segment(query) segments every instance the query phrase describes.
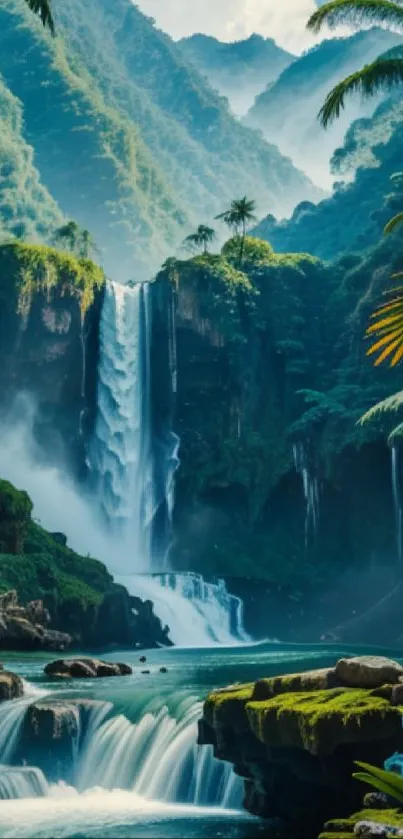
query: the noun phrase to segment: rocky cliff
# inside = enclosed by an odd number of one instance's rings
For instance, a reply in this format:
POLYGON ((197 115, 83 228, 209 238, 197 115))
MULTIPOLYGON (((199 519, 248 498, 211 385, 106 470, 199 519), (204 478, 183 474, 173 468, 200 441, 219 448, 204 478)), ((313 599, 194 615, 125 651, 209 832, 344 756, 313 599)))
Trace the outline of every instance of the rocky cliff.
POLYGON ((181 438, 173 559, 175 567, 206 573, 259 578, 280 585, 291 585, 295 593, 328 588, 336 578, 349 589, 354 573, 356 604, 349 602, 349 614, 370 598, 374 590, 388 590, 396 568, 396 533, 392 499, 391 458, 385 439, 386 425, 357 427, 358 417, 378 398, 399 387, 399 373, 375 370, 366 355, 363 337, 370 311, 400 258, 396 242, 389 239, 373 251, 329 265, 305 254, 275 254, 265 243, 249 239, 243 265, 240 270, 236 239, 227 245, 220 256, 209 255, 168 263, 156 282, 170 284, 176 302, 177 374, 178 388, 175 426, 181 438), (356 582, 373 567, 372 584, 366 580, 365 591, 356 582), (381 580, 377 580, 376 565, 382 565, 381 580))

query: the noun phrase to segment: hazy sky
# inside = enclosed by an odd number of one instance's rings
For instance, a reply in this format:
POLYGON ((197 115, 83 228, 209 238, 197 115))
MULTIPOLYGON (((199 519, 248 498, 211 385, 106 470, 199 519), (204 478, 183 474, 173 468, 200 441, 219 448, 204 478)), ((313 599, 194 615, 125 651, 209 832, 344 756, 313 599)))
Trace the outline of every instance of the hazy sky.
POLYGON ((300 52, 316 41, 306 30, 306 23, 311 13, 316 7, 314 0, 136 0, 137 5, 147 14, 155 18, 158 26, 176 38, 196 32, 204 32, 228 41, 241 39, 255 32, 274 38, 279 44, 293 52, 300 52))

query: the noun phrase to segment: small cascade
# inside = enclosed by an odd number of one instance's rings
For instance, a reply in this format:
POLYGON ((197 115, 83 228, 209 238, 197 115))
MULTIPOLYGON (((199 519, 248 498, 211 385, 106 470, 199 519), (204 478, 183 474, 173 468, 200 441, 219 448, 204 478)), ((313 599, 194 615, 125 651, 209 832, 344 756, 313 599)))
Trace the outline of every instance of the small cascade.
POLYGON ((303 489, 306 507, 305 522, 305 544, 307 548, 311 537, 316 538, 319 526, 320 501, 319 496, 319 484, 318 479, 313 472, 307 444, 303 442, 298 442, 293 445, 293 454, 295 469, 298 474, 302 476, 303 489))
POLYGON ((0 765, 0 800, 48 797, 49 793, 49 786, 44 775, 41 770, 35 767, 13 767, 0 765))
POLYGON ((95 434, 89 453, 89 460, 95 496, 109 531, 115 534, 118 550, 130 570, 150 570, 151 526, 155 510, 150 408, 150 354, 149 339, 151 312, 148 283, 140 283, 131 287, 109 282, 106 288, 101 320, 99 377, 98 382, 98 407, 95 434))
POLYGON ((32 699, 23 698, 14 700, 11 702, 4 702, 0 704, 0 764, 3 765, 8 763, 12 756, 18 741, 26 710, 32 699))
POLYGON ((169 573, 149 577, 141 576, 119 578, 121 583, 144 599, 148 599, 153 601, 156 612, 164 624, 170 626, 170 637, 174 644, 191 647, 210 646, 215 644, 230 645, 251 641, 243 626, 243 601, 228 592, 224 579, 214 583, 205 581, 201 575, 194 573, 169 573))
POLYGON ((241 779, 234 775, 231 766, 215 759, 211 747, 197 746, 197 721, 201 714, 201 703, 188 696, 178 702, 175 715, 171 715, 166 704, 155 710, 155 698, 143 709, 138 722, 132 723, 123 715, 114 716, 102 721, 87 740, 87 746, 83 747, 77 772, 76 787, 80 793, 98 786, 106 790, 120 789, 134 791, 139 797, 172 803, 193 804, 202 806, 239 807, 241 803, 243 786, 241 779))
POLYGON ((403 515, 402 492, 401 452, 398 445, 394 443, 391 448, 392 487, 394 504, 396 536, 397 551, 399 562, 403 561, 403 515))

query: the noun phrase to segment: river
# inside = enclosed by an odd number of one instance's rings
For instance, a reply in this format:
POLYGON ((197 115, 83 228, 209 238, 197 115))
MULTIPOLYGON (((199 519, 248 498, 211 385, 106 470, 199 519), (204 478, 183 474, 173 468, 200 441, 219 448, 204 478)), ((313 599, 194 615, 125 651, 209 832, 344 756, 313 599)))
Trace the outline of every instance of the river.
POLYGON ((266 676, 332 665, 342 655, 369 651, 329 645, 288 645, 277 643, 261 643, 230 647, 166 649, 146 652, 147 661, 140 664, 138 652, 124 650, 103 655, 104 659, 125 661, 133 666, 133 675, 114 679, 76 680, 67 684, 47 681, 42 668, 53 657, 46 654, 6 654, 3 659, 4 666, 22 676, 27 682, 27 698, 0 705, 0 762, 9 766, 0 772, 0 798, 3 774, 14 798, 2 801, 0 809, 0 837, 59 837, 65 839, 91 839, 97 837, 131 837, 135 839, 181 836, 197 839, 222 836, 242 839, 267 835, 267 825, 242 812, 242 782, 233 774, 231 766, 215 760, 209 747, 196 745, 197 720, 201 713, 203 697, 213 688, 266 676), (69 768, 57 780, 46 777, 46 769, 11 768, 18 726, 31 702, 72 703, 79 699, 98 701, 87 719, 85 734, 72 742, 69 768))

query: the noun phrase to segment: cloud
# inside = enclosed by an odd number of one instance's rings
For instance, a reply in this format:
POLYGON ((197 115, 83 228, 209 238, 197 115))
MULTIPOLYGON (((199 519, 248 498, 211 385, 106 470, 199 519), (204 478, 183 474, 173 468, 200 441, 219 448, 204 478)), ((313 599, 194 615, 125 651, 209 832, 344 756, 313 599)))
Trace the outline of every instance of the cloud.
POLYGON ((318 41, 306 29, 306 23, 310 15, 315 9, 317 4, 311 0, 242 0, 137 0, 137 5, 147 14, 155 18, 159 27, 177 38, 197 32, 205 32, 226 41, 240 40, 255 32, 273 38, 283 47, 295 53, 299 53, 318 41))

